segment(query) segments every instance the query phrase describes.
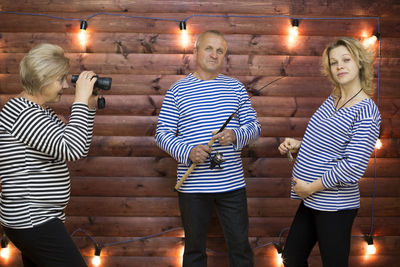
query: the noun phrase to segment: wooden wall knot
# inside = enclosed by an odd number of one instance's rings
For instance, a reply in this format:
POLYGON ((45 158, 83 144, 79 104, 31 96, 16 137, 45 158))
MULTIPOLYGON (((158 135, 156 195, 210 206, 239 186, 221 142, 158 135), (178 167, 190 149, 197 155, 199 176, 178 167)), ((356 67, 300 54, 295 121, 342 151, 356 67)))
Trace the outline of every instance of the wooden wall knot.
POLYGON ((122 43, 122 41, 117 41, 113 42, 117 45, 117 49, 116 53, 121 54, 122 54, 125 59, 127 59, 129 54, 130 53, 126 50, 128 50, 122 43))

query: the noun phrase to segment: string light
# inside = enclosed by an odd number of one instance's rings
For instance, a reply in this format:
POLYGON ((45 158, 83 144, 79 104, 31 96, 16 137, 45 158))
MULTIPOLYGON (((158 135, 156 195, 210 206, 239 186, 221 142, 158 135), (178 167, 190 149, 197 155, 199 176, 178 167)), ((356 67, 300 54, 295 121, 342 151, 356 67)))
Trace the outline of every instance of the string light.
POLYGON ((178 247, 176 251, 175 257, 176 259, 175 266, 181 266, 183 261, 184 247, 184 237, 182 237, 180 241, 178 243, 178 247))
POLYGON ((278 266, 281 266, 283 264, 282 247, 281 243, 274 243, 274 245, 277 251, 277 262, 278 266))
POLYGON ((376 248, 373 242, 373 240, 372 235, 365 235, 364 238, 367 243, 367 254, 370 255, 376 254, 376 248))
POLYGON ((299 34, 298 29, 299 24, 299 20, 297 19, 293 19, 291 25, 292 25, 289 30, 288 40, 289 46, 290 46, 294 45, 296 41, 299 34))
POLYGON ((380 149, 382 148, 382 143, 380 139, 381 138, 378 138, 375 145, 375 148, 379 150, 380 149))
POLYGON ((378 33, 376 33, 369 37, 366 37, 362 42, 363 46, 367 48, 371 47, 379 40, 380 36, 380 34, 378 33))
POLYGON ((0 254, 1 258, 5 259, 3 260, 7 260, 9 259, 10 251, 8 245, 8 241, 6 237, 7 236, 3 236, 1 240, 1 250, 0 254))
POLYGON ((189 37, 186 27, 186 22, 184 21, 180 21, 179 26, 181 34, 181 42, 183 47, 186 48, 189 42, 189 37))
POLYGON ((95 250, 94 256, 92 260, 92 264, 95 266, 99 266, 101 263, 100 255, 101 253, 102 247, 98 245, 96 245, 95 250))
POLYGON ((80 26, 80 30, 79 35, 78 35, 81 46, 84 50, 86 48, 87 40, 87 31, 86 31, 88 24, 86 20, 82 20, 80 26))

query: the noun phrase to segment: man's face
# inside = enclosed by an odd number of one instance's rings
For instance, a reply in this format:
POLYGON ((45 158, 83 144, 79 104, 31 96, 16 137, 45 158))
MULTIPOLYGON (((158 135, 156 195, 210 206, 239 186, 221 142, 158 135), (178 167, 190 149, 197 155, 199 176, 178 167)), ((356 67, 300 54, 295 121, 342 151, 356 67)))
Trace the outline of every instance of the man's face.
POLYGON ((211 74, 218 74, 222 66, 227 49, 227 44, 223 37, 212 33, 206 33, 201 39, 198 47, 195 51, 197 67, 199 71, 205 72, 211 74))

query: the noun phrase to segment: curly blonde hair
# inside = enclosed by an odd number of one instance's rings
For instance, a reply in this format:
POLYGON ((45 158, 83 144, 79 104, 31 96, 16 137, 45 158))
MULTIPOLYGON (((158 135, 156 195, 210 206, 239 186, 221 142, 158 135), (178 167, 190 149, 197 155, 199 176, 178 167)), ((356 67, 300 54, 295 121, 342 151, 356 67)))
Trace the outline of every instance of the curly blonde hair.
POLYGON ((365 49, 361 43, 357 40, 352 38, 347 37, 343 37, 336 40, 327 47, 325 49, 322 56, 322 71, 325 76, 327 76, 333 85, 332 95, 338 98, 341 94, 340 85, 334 78, 331 71, 330 60, 329 55, 332 49, 340 46, 344 46, 349 52, 355 62, 357 62, 360 67, 359 76, 361 84, 363 90, 367 95, 372 96, 375 94, 375 87, 372 81, 374 77, 373 69, 374 53, 365 49))

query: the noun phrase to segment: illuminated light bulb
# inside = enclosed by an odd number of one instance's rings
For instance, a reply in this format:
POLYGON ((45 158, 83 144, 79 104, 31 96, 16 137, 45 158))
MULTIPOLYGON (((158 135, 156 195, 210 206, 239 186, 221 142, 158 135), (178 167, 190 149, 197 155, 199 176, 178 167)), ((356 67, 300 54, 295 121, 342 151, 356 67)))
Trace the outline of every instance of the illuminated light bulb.
POLYGON ((179 25, 181 34, 181 42, 183 47, 186 48, 189 42, 189 37, 188 33, 186 29, 186 23, 185 21, 181 21, 179 25))
POLYGON ((5 259, 3 260, 7 260, 9 259, 10 251, 9 247, 8 246, 8 242, 5 236, 3 236, 1 240, 1 249, 0 254, 1 258, 5 259))
POLYGON ((176 261, 175 266, 179 266, 180 267, 182 266, 184 250, 184 245, 182 244, 181 243, 176 251, 176 261))
POLYGON ((299 33, 298 32, 299 20, 297 19, 293 19, 292 24, 292 26, 290 30, 290 35, 294 37, 297 37, 299 33))
POLYGON ((81 20, 80 31, 78 37, 82 48, 85 48, 87 43, 87 30, 86 32, 87 26, 88 26, 87 21, 83 20, 82 22, 81 20))
POLYGON ((376 248, 374 244, 370 244, 372 245, 368 245, 367 250, 367 254, 371 255, 376 254, 376 248))
POLYGON ((1 258, 6 259, 4 260, 8 260, 9 259, 10 251, 9 247, 5 247, 7 248, 2 248, 0 254, 1 258))
POLYGON ((376 142, 375 147, 377 149, 381 149, 382 147, 382 143, 380 139, 378 138, 376 142))
POLYGON ((279 243, 275 243, 274 245, 277 251, 277 262, 278 266, 281 266, 283 263, 282 251, 282 247, 279 243))
POLYGON ((371 235, 365 235, 364 238, 367 243, 367 255, 371 255, 376 254, 376 248, 373 242, 373 239, 371 235))
POLYGON ((101 249, 103 249, 99 246, 96 246, 94 256, 92 260, 92 264, 95 266, 99 266, 101 263, 100 255, 101 253, 101 249))
POLYGON ((289 32, 288 41, 289 45, 293 45, 295 42, 299 34, 298 29, 299 24, 299 20, 297 19, 293 19, 292 22, 292 26, 289 30, 289 32))
POLYGON ((99 256, 94 256, 92 260, 92 264, 95 266, 99 266, 101 262, 101 260, 99 256))
POLYGON ((278 262, 279 266, 283 264, 283 262, 282 253, 278 253, 278 262))
POLYGON ((377 33, 371 36, 364 39, 362 43, 363 43, 364 47, 368 48, 369 47, 373 46, 379 39, 380 35, 381 34, 377 33))

